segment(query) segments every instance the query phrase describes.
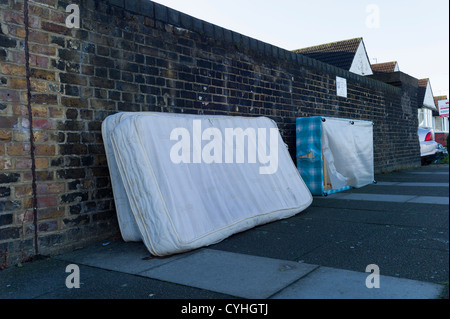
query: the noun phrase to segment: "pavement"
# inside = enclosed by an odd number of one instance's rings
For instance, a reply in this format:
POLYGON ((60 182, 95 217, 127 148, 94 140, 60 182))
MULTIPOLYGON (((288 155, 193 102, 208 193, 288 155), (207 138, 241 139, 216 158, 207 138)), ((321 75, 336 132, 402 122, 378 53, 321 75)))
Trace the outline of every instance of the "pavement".
MULTIPOLYGON (((152 257, 142 243, 126 243, 118 238, 92 244, 88 247, 17 266, 0 271, 0 299, 132 299, 223 300, 244 299, 259 300, 282 299, 448 299, 449 261, 449 165, 430 165, 415 169, 377 175, 375 184, 323 197, 315 197, 310 207, 294 217, 264 225, 234 235, 217 244, 186 253, 163 258, 152 257)), ((203 309, 186 302, 186 310, 194 313, 203 309)), ((215 311, 229 312, 240 309, 225 306, 215 311)))

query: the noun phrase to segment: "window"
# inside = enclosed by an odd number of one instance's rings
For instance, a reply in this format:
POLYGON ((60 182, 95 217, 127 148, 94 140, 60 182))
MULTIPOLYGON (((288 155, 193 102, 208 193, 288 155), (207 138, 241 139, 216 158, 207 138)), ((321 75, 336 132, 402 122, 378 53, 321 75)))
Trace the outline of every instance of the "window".
POLYGON ((435 132, 439 132, 448 133, 449 131, 449 122, 447 117, 434 117, 435 123, 435 132))
POLYGON ((433 121, 432 112, 430 109, 424 108, 420 108, 419 110, 418 108, 418 113, 419 127, 423 127, 432 128, 433 126, 433 121))
POLYGON ((441 121, 441 119, 437 117, 434 117, 435 123, 435 132, 440 132, 444 129, 442 127, 443 121, 441 121))
POLYGON ((449 131, 449 124, 448 117, 442 117, 441 119, 440 117, 441 122, 442 130, 441 128, 442 132, 444 132, 448 133, 449 131))

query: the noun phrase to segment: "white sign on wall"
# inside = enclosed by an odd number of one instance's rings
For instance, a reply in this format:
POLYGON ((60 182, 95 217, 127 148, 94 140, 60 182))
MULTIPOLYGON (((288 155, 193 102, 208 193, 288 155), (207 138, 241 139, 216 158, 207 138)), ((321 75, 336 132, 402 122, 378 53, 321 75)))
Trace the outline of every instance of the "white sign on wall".
POLYGON ((337 76, 336 79, 336 86, 337 96, 339 96, 347 98, 347 82, 345 78, 342 78, 337 76))
POLYGON ((439 113, 440 117, 449 117, 449 101, 448 99, 446 100, 439 100, 438 103, 439 113))

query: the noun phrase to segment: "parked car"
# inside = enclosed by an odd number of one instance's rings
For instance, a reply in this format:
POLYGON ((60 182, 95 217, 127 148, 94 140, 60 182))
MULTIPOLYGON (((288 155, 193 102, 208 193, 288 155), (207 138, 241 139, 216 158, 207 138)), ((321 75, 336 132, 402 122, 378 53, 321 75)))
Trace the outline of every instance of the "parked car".
POLYGON ((433 130, 429 128, 420 128, 419 126, 418 133, 419 139, 422 164, 428 164, 445 157, 443 150, 445 150, 441 144, 437 143, 434 139, 435 139, 433 130))

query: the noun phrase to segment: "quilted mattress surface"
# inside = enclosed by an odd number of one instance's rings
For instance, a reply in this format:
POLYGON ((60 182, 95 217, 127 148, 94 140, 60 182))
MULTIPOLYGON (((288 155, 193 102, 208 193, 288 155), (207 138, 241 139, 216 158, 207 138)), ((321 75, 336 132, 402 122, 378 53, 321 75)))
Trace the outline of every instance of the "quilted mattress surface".
POLYGON ((119 113, 106 118, 102 126, 102 131, 120 229, 124 241, 143 241, 150 253, 157 256, 171 255, 216 243, 234 234, 268 222, 290 217, 306 209, 312 202, 311 194, 301 178, 278 131, 276 123, 265 117, 252 118, 221 116, 209 116, 160 113, 119 113), (245 132, 240 144, 234 133, 245 132))

